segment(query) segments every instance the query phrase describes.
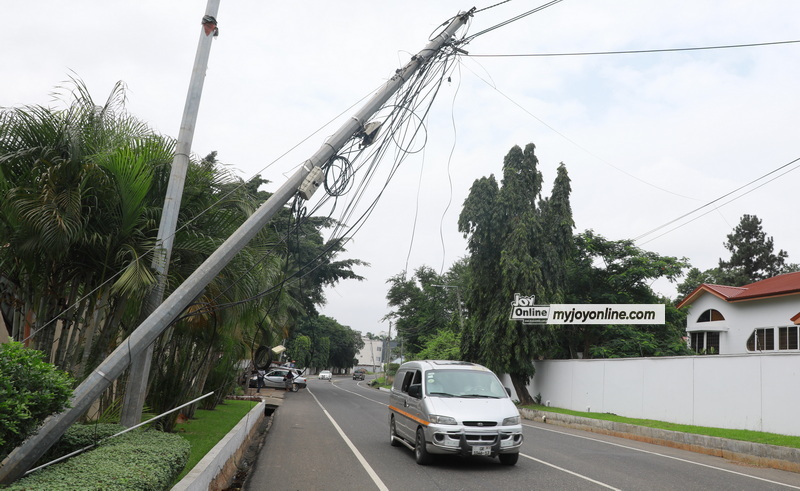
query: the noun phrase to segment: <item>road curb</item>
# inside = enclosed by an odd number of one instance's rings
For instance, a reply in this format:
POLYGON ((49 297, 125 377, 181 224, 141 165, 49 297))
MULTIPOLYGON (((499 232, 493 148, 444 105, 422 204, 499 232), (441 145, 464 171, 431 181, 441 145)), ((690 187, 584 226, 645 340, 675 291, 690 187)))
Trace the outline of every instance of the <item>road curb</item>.
POLYGON ((265 417, 271 417, 272 413, 280 406, 282 398, 266 396, 262 396, 260 401, 208 452, 204 458, 200 460, 184 478, 171 488, 171 491, 184 491, 215 490, 226 489, 238 470, 237 464, 248 447, 256 436, 258 429, 265 417))
POLYGON ((696 452, 754 465, 800 473, 800 449, 748 442, 723 438, 657 429, 629 424, 536 410, 522 408, 519 413, 525 419, 603 434, 696 452))

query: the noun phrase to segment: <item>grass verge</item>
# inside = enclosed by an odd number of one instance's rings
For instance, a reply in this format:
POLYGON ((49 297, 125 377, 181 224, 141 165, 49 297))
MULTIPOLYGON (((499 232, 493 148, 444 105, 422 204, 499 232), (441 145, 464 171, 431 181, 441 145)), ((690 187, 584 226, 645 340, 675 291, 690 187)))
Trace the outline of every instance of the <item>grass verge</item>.
POLYGON ((624 423, 659 429, 731 439, 787 447, 800 448, 800 437, 747 430, 740 430, 678 424, 653 420, 623 417, 610 413, 600 413, 582 412, 559 408, 536 405, 527 405, 522 407, 533 410, 571 415, 601 420, 624 423))
POLYGON ((190 442, 191 448, 189 459, 183 472, 178 476, 173 484, 178 482, 233 428, 257 403, 253 401, 241 400, 227 400, 222 404, 218 405, 214 410, 206 410, 198 409, 195 413, 195 418, 176 425, 175 432, 190 442))

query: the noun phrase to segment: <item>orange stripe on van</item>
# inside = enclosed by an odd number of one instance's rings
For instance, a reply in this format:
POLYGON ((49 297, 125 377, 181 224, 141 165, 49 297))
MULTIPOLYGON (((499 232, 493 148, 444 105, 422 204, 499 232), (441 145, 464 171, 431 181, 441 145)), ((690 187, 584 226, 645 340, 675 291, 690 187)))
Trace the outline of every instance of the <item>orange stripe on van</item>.
POLYGON ((408 413, 400 409, 390 405, 389 408, 392 411, 394 411, 419 423, 423 425, 427 426, 431 423, 408 413))

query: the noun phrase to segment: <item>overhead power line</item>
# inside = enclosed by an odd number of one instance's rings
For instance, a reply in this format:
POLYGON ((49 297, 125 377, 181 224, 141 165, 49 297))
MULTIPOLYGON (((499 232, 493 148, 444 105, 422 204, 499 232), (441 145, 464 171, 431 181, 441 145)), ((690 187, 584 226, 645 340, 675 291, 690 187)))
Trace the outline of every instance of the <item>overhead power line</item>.
MULTIPOLYGON (((640 235, 632 240, 637 242, 646 237, 704 209, 711 206, 720 201, 792 165, 800 162, 800 157, 793 160, 729 192, 683 215, 640 235)), ((721 204, 723 206, 742 197, 800 167, 800 164, 747 191, 721 204)), ((705 213, 671 229, 664 233, 645 242, 649 242, 653 240, 677 229, 714 210, 710 210, 705 213)))
POLYGON ((539 53, 517 54, 477 54, 471 53, 466 56, 472 57, 554 57, 577 56, 615 55, 634 54, 644 54, 666 52, 679 52, 688 51, 711 50, 758 47, 800 43, 800 40, 789 40, 785 41, 781 41, 741 44, 695 47, 652 49, 613 51, 577 52, 555 53, 539 53))

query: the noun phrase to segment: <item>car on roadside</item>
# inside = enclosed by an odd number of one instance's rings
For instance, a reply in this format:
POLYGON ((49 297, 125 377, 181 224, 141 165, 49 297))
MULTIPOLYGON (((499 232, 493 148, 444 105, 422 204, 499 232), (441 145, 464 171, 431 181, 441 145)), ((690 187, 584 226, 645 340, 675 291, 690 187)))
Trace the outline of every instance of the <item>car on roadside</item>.
POLYGON ((318 376, 319 380, 332 380, 332 372, 328 370, 321 370, 318 376))
POLYGON ((365 380, 366 373, 366 369, 360 368, 353 371, 353 380, 365 380))
MULTIPOLYGON (((307 388, 307 380, 298 369, 280 367, 278 368, 273 368, 266 371, 262 387, 284 389, 285 385, 284 378, 287 372, 291 373, 292 377, 292 384, 291 389, 295 392, 301 388, 307 388)), ((249 388, 258 388, 257 375, 252 375, 249 381, 249 388)))

